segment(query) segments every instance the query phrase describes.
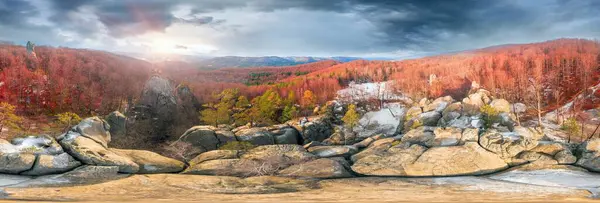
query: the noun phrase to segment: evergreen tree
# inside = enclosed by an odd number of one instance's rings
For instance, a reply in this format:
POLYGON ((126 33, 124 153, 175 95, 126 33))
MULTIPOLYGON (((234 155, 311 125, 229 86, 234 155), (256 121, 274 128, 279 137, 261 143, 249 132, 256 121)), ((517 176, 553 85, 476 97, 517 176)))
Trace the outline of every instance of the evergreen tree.
POLYGON ((358 123, 359 119, 359 115, 356 110, 356 106, 354 104, 350 104, 348 107, 348 110, 342 119, 347 127, 351 128, 351 129, 355 127, 358 123))

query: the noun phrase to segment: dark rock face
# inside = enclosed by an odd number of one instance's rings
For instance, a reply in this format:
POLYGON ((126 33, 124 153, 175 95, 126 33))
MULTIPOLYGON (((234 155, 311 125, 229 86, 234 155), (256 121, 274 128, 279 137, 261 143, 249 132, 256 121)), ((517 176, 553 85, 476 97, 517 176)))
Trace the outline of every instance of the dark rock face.
POLYGON ((173 136, 179 136, 194 124, 198 122, 199 111, 199 103, 188 87, 181 85, 176 88, 169 80, 156 76, 152 76, 146 83, 139 101, 128 113, 129 120, 127 124, 128 126, 128 136, 145 137, 143 140, 158 142, 165 140, 173 136))
POLYGON ((106 121, 110 126, 110 131, 111 137, 117 139, 123 136, 125 136, 126 132, 126 127, 127 117, 120 112, 119 111, 115 111, 111 113, 106 117, 106 121))

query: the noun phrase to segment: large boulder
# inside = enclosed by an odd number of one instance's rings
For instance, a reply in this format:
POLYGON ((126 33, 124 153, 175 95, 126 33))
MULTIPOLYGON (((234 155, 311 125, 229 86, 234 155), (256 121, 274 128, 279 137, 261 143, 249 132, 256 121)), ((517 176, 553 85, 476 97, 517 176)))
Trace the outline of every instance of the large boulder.
POLYGON ((524 151, 530 150, 534 148, 538 145, 538 140, 532 136, 513 132, 507 132, 501 133, 493 129, 488 130, 479 137, 479 142, 481 146, 489 151, 494 153, 504 158, 509 158, 514 157, 520 153, 524 151))
POLYGON ((18 174, 20 173, 31 169, 34 163, 36 158, 35 155, 31 154, 8 153, 4 154, 4 153, 0 153, 0 173, 14 174, 18 174))
POLYGON ((391 176, 427 177, 436 176, 478 175, 491 173, 506 169, 509 166, 499 156, 484 149, 474 142, 469 142, 462 146, 442 147, 436 147, 427 149, 419 145, 415 145, 401 144, 391 148, 384 153, 374 154, 360 159, 351 167, 355 172, 364 175, 391 176))
POLYGON ((308 122, 301 125, 296 121, 289 121, 288 124, 292 126, 298 130, 301 134, 304 141, 303 144, 307 144, 313 141, 317 141, 321 142, 330 137, 334 132, 334 126, 332 122, 330 117, 326 116, 318 116, 316 117, 312 117, 308 118, 308 122))
POLYGON ((113 152, 103 145, 93 140, 83 136, 75 128, 58 138, 60 143, 67 153, 68 153, 85 164, 89 165, 108 166, 118 166, 121 173, 136 173, 139 169, 139 165, 134 162, 130 159, 113 152))
POLYGON ((37 155, 37 160, 34 164, 31 169, 21 173, 21 175, 39 176, 43 175, 64 173, 65 172, 70 171, 80 166, 81 166, 81 162, 75 159, 67 153, 63 153, 59 155, 49 155, 43 154, 37 155))
POLYGON ((136 172, 139 174, 168 173, 175 173, 183 171, 185 167, 184 163, 180 161, 162 156, 156 153, 148 151, 138 150, 112 149, 111 151, 126 157, 128 157, 135 163, 139 166, 139 171, 136 172))
POLYGON ((415 129, 413 129, 409 131, 402 137, 401 141, 404 143, 419 144, 423 146, 432 146, 435 135, 433 132, 434 128, 432 127, 428 127, 422 126, 415 129))
POLYGON ((578 150, 578 158, 579 158, 575 164, 591 171, 598 172, 600 172, 600 138, 595 138, 587 141, 582 144, 578 150))
POLYGON ((503 99, 495 99, 491 101, 489 105, 494 109, 499 112, 502 113, 510 113, 511 111, 511 105, 507 100, 503 99))
MULTIPOLYGON (((381 148, 373 150, 367 154, 358 158, 353 156, 353 159, 357 159, 352 166, 352 170, 358 174, 374 176, 409 176, 405 169, 417 160, 421 154, 425 152, 428 148, 416 144, 410 145, 408 143, 382 150, 381 148)), ((365 153, 365 151, 360 153, 365 153)))
POLYGON ((236 136, 237 140, 242 141, 246 141, 258 146, 263 145, 271 145, 275 144, 275 138, 273 134, 265 128, 258 127, 254 127, 256 128, 244 129, 236 132, 236 136))
POLYGON ((427 147, 441 146, 454 146, 459 144, 461 140, 463 130, 459 128, 447 127, 449 128, 436 128, 433 133, 434 133, 435 138, 434 136, 433 143, 427 147))
POLYGON ((194 147, 198 149, 200 153, 203 152, 214 150, 218 149, 218 147, 226 143, 222 143, 216 133, 217 128, 210 126, 194 126, 186 131, 179 139, 182 142, 190 144, 194 147))
POLYGON ((319 159, 291 166, 278 172, 279 175, 296 177, 319 178, 344 178, 351 177, 353 176, 349 173, 344 165, 338 161, 330 159, 324 158, 319 159))
POLYGON ((451 96, 444 96, 446 97, 441 97, 436 99, 429 104, 424 106, 423 111, 426 112, 435 111, 441 113, 451 104, 455 101, 451 96))
POLYGON ((351 129, 347 128, 343 126, 335 126, 334 128, 334 132, 330 137, 323 141, 323 143, 333 145, 343 145, 352 144, 356 142, 357 141, 357 137, 355 132, 351 129))
POLYGON ((303 144, 304 142, 299 132, 294 128, 289 126, 287 126, 277 129, 271 131, 274 137, 275 144, 303 144))
POLYGON ((463 112, 469 115, 476 115, 480 114, 480 108, 485 105, 489 103, 490 103, 490 94, 487 90, 479 89, 462 100, 463 108, 463 112))
POLYGON ((427 112, 423 113, 418 116, 418 119, 421 124, 425 126, 436 126, 439 120, 441 119, 442 115, 440 112, 434 111, 430 111, 432 112, 427 112))

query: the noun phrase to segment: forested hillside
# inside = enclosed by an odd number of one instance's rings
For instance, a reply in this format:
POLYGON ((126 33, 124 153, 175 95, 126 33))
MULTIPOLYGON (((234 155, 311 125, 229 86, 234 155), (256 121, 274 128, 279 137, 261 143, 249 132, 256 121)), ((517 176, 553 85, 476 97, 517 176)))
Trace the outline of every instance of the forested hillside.
POLYGON ((322 104, 335 97, 336 92, 352 82, 358 83, 388 81, 394 81, 396 90, 416 97, 436 97, 449 94, 457 98, 463 97, 473 81, 477 82, 494 94, 515 102, 534 103, 537 92, 541 96, 542 106, 554 106, 565 103, 574 95, 599 82, 600 45, 594 41, 574 39, 561 39, 541 43, 499 46, 459 53, 396 62, 388 61, 368 61, 362 60, 345 63, 326 61, 287 67, 236 68, 207 71, 197 69, 194 65, 181 62, 167 62, 151 64, 144 61, 105 52, 64 48, 38 47, 36 51, 37 57, 29 56, 24 46, 0 45, 0 100, 16 105, 18 114, 26 115, 53 114, 70 111, 85 115, 95 113, 104 114, 120 108, 138 97, 145 81, 153 74, 160 74, 172 80, 177 84, 187 84, 202 103, 214 101, 213 93, 219 93, 226 89, 237 88, 242 95, 251 99, 270 89, 276 90, 283 98, 293 91, 298 96, 297 104, 306 90, 313 91, 317 103, 322 104))

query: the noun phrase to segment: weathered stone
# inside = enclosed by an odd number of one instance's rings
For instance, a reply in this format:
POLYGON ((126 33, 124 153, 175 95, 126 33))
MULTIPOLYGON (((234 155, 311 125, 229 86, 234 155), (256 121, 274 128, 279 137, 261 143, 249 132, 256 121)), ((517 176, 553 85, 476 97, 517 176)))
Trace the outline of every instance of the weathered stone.
POLYGON ((257 127, 255 128, 246 129, 236 132, 236 136, 238 141, 246 141, 258 146, 263 145, 271 145, 275 144, 275 140, 272 133, 267 130, 268 129, 262 128, 257 127))
POLYGON ((562 164, 566 165, 575 164, 577 161, 577 157, 574 156, 570 150, 566 149, 557 153, 554 155, 554 159, 559 163, 557 164, 562 164))
POLYGON ((302 138, 299 133, 296 129, 292 127, 286 126, 287 127, 280 128, 273 131, 271 131, 275 139, 275 144, 303 144, 303 142, 302 138))
POLYGON ((279 174, 285 176, 299 177, 318 178, 342 178, 353 177, 346 169, 342 164, 337 161, 330 159, 324 158, 319 159, 291 166, 278 172, 279 174))
POLYGON ((432 146, 435 135, 430 129, 423 127, 418 127, 418 128, 411 130, 404 135, 401 140, 404 143, 419 144, 425 146, 432 146))
POLYGON ((115 111, 106 116, 106 121, 110 126, 110 131, 111 137, 117 139, 117 137, 121 137, 125 136, 126 132, 126 129, 127 117, 120 112, 119 111, 115 111))
POLYGON ((495 130, 491 129, 486 132, 479 138, 479 142, 482 147, 504 158, 509 158, 515 156, 523 151, 531 150, 537 146, 538 142, 534 139, 530 137, 525 137, 520 135, 516 133, 499 133, 495 130))
POLYGON ((503 99, 493 99, 489 105, 494 109, 499 112, 508 113, 512 112, 511 111, 511 106, 509 102, 507 100, 503 99))
POLYGON ((600 138, 593 138, 583 143, 579 148, 579 153, 577 163, 575 164, 591 171, 598 172, 600 172, 600 138))
POLYGON ((168 173, 176 173, 181 171, 185 168, 185 164, 183 162, 173 159, 165 157, 153 152, 140 150, 111 149, 111 151, 129 158, 135 163, 139 166, 139 171, 136 172, 139 174, 168 173))
POLYGON ((317 156, 322 158, 337 157, 349 157, 354 154, 358 152, 358 149, 352 146, 317 146, 309 148, 308 147, 308 151, 313 154, 317 156))
POLYGON ((189 162, 190 165, 195 165, 206 161, 222 159, 239 159, 242 152, 238 150, 212 150, 214 151, 209 151, 201 154, 196 157, 189 162))
POLYGON ((105 146, 109 143, 105 142, 110 140, 110 134, 107 127, 105 122, 94 117, 86 119, 66 133, 60 136, 58 140, 65 151, 78 160, 88 165, 111 166, 119 166, 119 172, 126 173, 136 173, 140 167, 129 158, 122 156, 111 151, 105 146))
POLYGON ((372 153, 357 160, 352 166, 352 170, 357 173, 364 175, 387 176, 410 176, 406 171, 407 167, 416 161, 422 153, 428 149, 419 145, 411 145, 409 148, 408 145, 399 145, 399 146, 390 148, 387 150, 377 153, 372 153))
MULTIPOLYGON (((58 155, 64 153, 63 149, 57 141, 52 137, 48 135, 40 135, 36 136, 29 136, 21 138, 14 138, 11 142, 13 150, 8 150, 16 153, 16 152, 23 153, 43 154, 50 155, 58 155)), ((4 152, 3 151, 0 146, 0 152, 4 152)), ((10 148, 11 146, 6 146, 10 148)))
POLYGON ((180 137, 180 141, 191 144, 193 146, 200 149, 201 152, 211 151, 212 150, 216 150, 221 144, 221 143, 217 136, 215 132, 217 129, 211 126, 194 126, 188 130, 180 137))
POLYGON ((455 100, 451 97, 449 96, 445 96, 447 97, 441 97, 436 99, 429 104, 424 107, 423 111, 426 112, 435 111, 441 113, 446 109, 448 105, 452 104, 455 100))
POLYGON ((461 138, 459 144, 462 145, 468 142, 478 142, 479 140, 479 129, 475 128, 467 128, 463 130, 461 138))
POLYGON ((383 134, 378 134, 380 135, 374 135, 376 136, 369 137, 359 142, 352 145, 358 149, 365 148, 369 146, 372 143, 385 137, 383 134))
POLYGON ((72 131, 82 136, 92 140, 104 147, 108 147, 108 144, 111 140, 111 136, 109 131, 111 127, 105 121, 97 117, 91 117, 82 120, 79 124, 73 127, 72 131))
POLYGON ((31 154, 27 154, 11 153, 6 154, 0 153, 0 173, 14 174, 18 174, 24 171, 31 169, 34 163, 36 158, 35 155, 31 154))
POLYGON ((73 157, 66 153, 63 153, 59 155, 50 155, 42 154, 38 155, 37 160, 31 169, 20 174, 24 175, 37 176, 53 174, 63 173, 71 170, 80 166, 81 166, 81 162, 77 161, 73 157))
POLYGON ((518 158, 534 163, 532 164, 543 165, 557 165, 558 163, 557 161, 552 158, 552 156, 545 154, 537 152, 529 151, 524 151, 518 155, 518 158))
POLYGON ((354 144, 357 138, 355 132, 351 129, 341 126, 335 126, 334 129, 334 133, 328 138, 323 141, 323 143, 331 145, 341 145, 354 144))
POLYGON ((410 176, 445 176, 468 175, 480 175, 492 173, 506 169, 508 166, 500 157, 480 147, 477 143, 469 142, 462 146, 442 147, 431 148, 423 153, 407 170, 407 174, 410 176))
POLYGON ((554 142, 539 142, 539 144, 534 148, 528 151, 543 153, 544 154, 546 154, 552 156, 556 155, 557 153, 565 150, 566 149, 568 150, 563 144, 554 142))
POLYGON ((428 112, 420 114, 418 117, 419 120, 422 125, 427 126, 436 126, 438 122, 442 116, 441 113, 434 111, 430 112, 428 112))
POLYGON ((461 140, 462 134, 462 129, 450 127, 446 128, 436 128, 434 131, 434 137, 433 142, 429 145, 426 147, 450 146, 453 146, 458 145, 461 140))
POLYGON ((296 121, 291 121, 287 123, 297 129, 301 134, 305 143, 302 144, 306 144, 312 141, 317 141, 321 142, 330 137, 334 133, 334 128, 329 116, 319 116, 317 117, 312 117, 308 118, 308 122, 302 126, 296 121))
POLYGON ((489 96, 489 92, 488 92, 484 90, 478 90, 478 91, 470 95, 462 100, 463 108, 464 112, 469 115, 476 115, 480 114, 480 108, 490 102, 489 96))

